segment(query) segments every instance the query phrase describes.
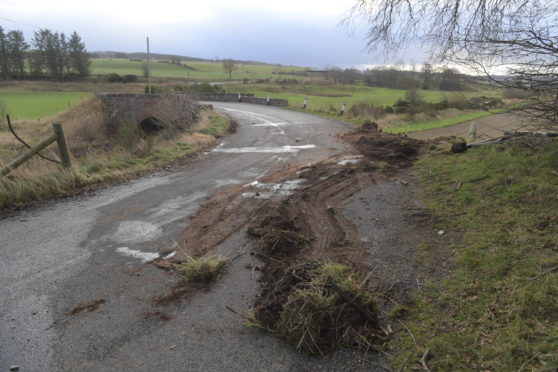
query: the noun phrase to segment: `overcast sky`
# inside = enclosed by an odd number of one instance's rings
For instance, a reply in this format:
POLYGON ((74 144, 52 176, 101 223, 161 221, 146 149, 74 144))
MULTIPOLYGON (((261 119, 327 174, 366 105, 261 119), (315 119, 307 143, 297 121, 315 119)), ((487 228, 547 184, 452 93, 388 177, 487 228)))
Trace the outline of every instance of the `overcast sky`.
MULTIPOLYGON (((387 62, 379 52, 369 53, 365 50, 364 25, 357 26, 353 31, 338 25, 347 16, 353 3, 351 0, 281 0, 273 2, 261 0, 156 0, 147 1, 111 0, 80 1, 76 0, 0 0, 0 24, 6 30, 22 30, 29 41, 37 28, 45 28, 69 34, 75 30, 83 39, 89 51, 101 51, 108 50, 134 52, 145 50, 145 37, 149 35, 153 52, 174 54, 205 58, 229 58, 314 67, 336 66, 353 67, 387 62)), ((408 53, 404 62, 422 63, 421 55, 408 53)))

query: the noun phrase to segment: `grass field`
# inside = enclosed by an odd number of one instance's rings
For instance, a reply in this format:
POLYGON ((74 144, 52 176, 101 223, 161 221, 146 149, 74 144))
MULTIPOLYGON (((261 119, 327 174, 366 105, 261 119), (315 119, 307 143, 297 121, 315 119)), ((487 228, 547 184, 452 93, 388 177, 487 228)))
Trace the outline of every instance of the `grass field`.
POLYGON ((50 92, 0 91, 0 102, 4 102, 4 106, 5 113, 10 115, 12 119, 36 119, 50 116, 66 110, 88 95, 87 93, 71 92, 50 92))
POLYGON ((555 371, 558 366, 558 228, 556 211, 558 207, 556 173, 558 169, 558 142, 542 144, 540 140, 526 138, 519 141, 481 147, 458 155, 443 151, 423 156, 416 165, 424 188, 426 204, 436 221, 433 230, 444 229, 448 237, 445 241, 422 246, 417 250, 417 266, 425 268, 424 289, 416 298, 404 323, 405 327, 399 340, 400 351, 395 370, 414 370, 422 356, 431 371, 555 371))
POLYGON ((450 126, 477 119, 499 113, 505 112, 507 108, 499 108, 486 111, 472 112, 444 119, 416 123, 383 129, 384 131, 397 134, 408 133, 450 126))
MULTIPOLYGON (((304 98, 308 97, 307 111, 339 111, 343 103, 347 103, 347 110, 353 104, 359 102, 367 102, 379 106, 391 106, 399 99, 404 99, 407 91, 359 85, 308 85, 304 84, 290 85, 239 84, 223 86, 229 92, 253 93, 258 97, 284 98, 289 100, 289 108, 301 108, 304 102, 304 98)), ((462 92, 420 91, 423 100, 427 102, 437 102, 455 95, 462 95, 468 98, 481 95, 499 97, 501 93, 494 91, 472 92, 462 92)))
MULTIPOLYGON (((168 77, 187 78, 191 80, 220 81, 227 81, 229 77, 228 73, 225 73, 221 62, 182 62, 182 66, 169 63, 164 63, 156 60, 152 62, 152 75, 155 77, 168 77)), ((285 78, 292 76, 286 75, 276 75, 277 72, 289 72, 295 70, 302 70, 305 68, 285 66, 252 64, 244 64, 238 63, 235 70, 232 74, 233 80, 252 79, 285 78)), ((117 73, 121 75, 129 74, 142 76, 143 72, 142 67, 144 62, 121 59, 92 59, 92 74, 100 74, 117 73)))

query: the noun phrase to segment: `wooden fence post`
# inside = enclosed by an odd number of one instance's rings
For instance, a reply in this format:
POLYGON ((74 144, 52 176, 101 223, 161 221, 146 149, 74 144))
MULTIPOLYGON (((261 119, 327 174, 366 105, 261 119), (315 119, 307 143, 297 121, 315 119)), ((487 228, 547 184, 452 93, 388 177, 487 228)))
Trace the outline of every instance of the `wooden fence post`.
POLYGON ((49 137, 38 144, 34 146, 27 152, 18 157, 7 165, 6 167, 0 170, 0 176, 4 176, 11 172, 11 171, 15 169, 45 148, 53 142, 58 140, 58 134, 54 133, 49 137))
POLYGON ((67 168, 71 167, 70 151, 69 150, 64 132, 62 125, 59 123, 54 123, 53 126, 54 132, 58 135, 57 142, 59 150, 62 163, 62 166, 67 168))

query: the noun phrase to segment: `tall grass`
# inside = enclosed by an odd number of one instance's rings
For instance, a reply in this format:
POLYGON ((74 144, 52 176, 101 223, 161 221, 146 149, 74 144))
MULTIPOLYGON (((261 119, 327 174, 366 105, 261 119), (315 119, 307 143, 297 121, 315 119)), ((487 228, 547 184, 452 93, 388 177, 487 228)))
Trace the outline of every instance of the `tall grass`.
MULTIPOLYGON (((20 121, 15 123, 16 130, 28 143, 33 144, 52 133, 50 122, 62 122, 73 157, 73 168, 69 170, 60 169, 60 166, 35 157, 5 177, 0 178, 0 208, 42 199, 69 192, 73 192, 87 185, 129 178, 168 164, 187 155, 212 145, 215 141, 213 134, 218 135, 225 126, 226 120, 211 111, 202 113, 200 122, 192 132, 170 131, 156 135, 148 135, 133 123, 124 123, 116 134, 108 135, 105 128, 106 112, 103 103, 94 98, 89 98, 81 104, 60 115, 41 121, 20 121)), ((27 149, 15 140, 10 133, 0 131, 0 168, 27 149)), ((56 146, 52 145, 41 153, 53 158, 58 158, 56 146)))

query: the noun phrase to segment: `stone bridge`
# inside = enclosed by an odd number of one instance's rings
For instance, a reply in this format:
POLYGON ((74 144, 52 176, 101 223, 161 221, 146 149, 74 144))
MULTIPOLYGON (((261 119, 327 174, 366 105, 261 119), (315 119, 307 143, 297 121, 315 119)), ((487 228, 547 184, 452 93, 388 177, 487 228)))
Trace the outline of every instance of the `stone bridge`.
POLYGON ((107 112, 107 129, 112 132, 116 132, 120 126, 132 123, 149 132, 153 132, 162 129, 173 129, 184 130, 191 126, 196 120, 201 106, 197 104, 185 95, 179 94, 97 94, 97 98, 105 104, 107 112))

